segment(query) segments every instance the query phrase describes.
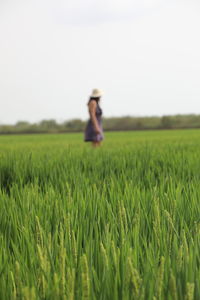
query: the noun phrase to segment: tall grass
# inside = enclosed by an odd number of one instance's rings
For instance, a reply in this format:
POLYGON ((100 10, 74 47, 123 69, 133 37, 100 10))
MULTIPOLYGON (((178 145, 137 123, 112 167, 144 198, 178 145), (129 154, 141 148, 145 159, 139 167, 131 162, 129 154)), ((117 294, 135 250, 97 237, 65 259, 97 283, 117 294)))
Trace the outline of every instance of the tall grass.
POLYGON ((105 145, 100 149, 92 149, 82 142, 82 136, 78 134, 70 135, 16 136, 0 137, 0 299, 53 299, 114 299, 149 299, 157 300, 161 299, 182 300, 200 299, 200 208, 199 204, 200 190, 200 131, 196 130, 182 131, 143 132, 135 133, 107 133, 105 145))

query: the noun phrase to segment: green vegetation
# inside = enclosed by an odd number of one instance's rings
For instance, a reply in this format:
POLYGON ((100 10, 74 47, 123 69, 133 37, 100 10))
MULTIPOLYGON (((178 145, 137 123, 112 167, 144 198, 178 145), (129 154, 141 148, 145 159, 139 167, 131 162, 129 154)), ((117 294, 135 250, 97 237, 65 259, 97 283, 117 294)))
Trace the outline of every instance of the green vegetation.
POLYGON ((6 300, 65 299, 94 299, 99 300, 132 299, 157 300, 161 299, 178 300, 200 300, 200 207, 199 203, 200 189, 200 131, 196 130, 151 131, 107 133, 103 148, 93 149, 87 144, 82 142, 83 136, 79 134, 0 136, 0 295, 0 299, 6 300))
MULTIPOLYGON (((139 130, 166 129, 200 128, 200 115, 190 114, 192 115, 177 115, 173 116, 153 117, 122 117, 104 118, 104 129, 107 131, 116 131, 139 130)), ((31 124, 22 120, 14 125, 0 125, 0 134, 38 133, 55 133, 78 132, 82 132, 86 126, 86 122, 79 119, 72 120, 63 122, 58 124, 55 120, 44 120, 39 123, 35 124, 31 124)))

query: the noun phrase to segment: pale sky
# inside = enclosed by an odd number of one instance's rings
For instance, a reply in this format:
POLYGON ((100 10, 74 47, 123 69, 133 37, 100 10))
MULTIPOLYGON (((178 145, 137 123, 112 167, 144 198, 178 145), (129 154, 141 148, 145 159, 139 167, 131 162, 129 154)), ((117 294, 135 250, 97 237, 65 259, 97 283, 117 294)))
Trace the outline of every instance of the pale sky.
POLYGON ((0 124, 13 123, 22 120, 37 122, 43 119, 55 119, 59 122, 74 118, 87 119, 88 115, 86 103, 93 88, 100 88, 105 92, 101 103, 105 116, 141 116, 195 113, 200 113, 200 4, 199 0, 79 0, 0 0, 0 124))

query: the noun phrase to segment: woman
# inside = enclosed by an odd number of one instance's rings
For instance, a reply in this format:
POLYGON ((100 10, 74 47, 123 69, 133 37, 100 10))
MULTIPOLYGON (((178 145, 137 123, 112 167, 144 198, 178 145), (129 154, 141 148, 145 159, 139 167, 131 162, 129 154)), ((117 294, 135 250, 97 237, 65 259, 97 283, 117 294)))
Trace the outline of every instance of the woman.
POLYGON ((85 140, 86 142, 90 141, 94 147, 96 147, 100 146, 101 142, 103 139, 102 118, 102 110, 99 105, 100 99, 102 95, 102 92, 98 89, 94 89, 88 103, 88 106, 90 118, 87 124, 85 132, 85 140))

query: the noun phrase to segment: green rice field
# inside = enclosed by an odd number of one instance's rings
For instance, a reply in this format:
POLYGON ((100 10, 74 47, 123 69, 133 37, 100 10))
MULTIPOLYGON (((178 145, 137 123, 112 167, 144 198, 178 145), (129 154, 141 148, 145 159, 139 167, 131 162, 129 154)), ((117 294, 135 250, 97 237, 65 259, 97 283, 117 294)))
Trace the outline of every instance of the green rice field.
POLYGON ((83 134, 38 135, 0 136, 0 300, 16 299, 31 300, 70 300, 75 299, 114 300, 118 299, 155 300, 165 299, 174 300, 200 300, 200 130, 173 130, 169 131, 151 131, 106 133, 102 148, 94 149, 88 144, 83 142, 83 134))

